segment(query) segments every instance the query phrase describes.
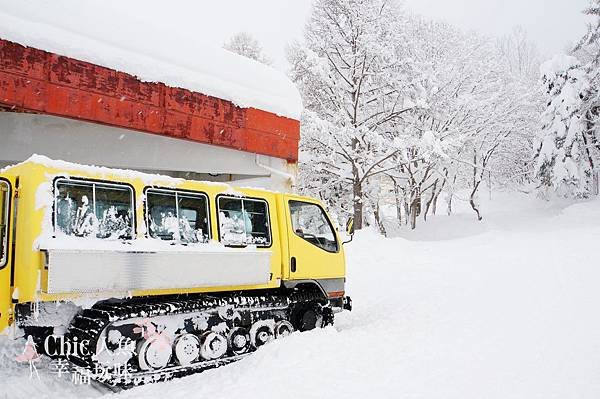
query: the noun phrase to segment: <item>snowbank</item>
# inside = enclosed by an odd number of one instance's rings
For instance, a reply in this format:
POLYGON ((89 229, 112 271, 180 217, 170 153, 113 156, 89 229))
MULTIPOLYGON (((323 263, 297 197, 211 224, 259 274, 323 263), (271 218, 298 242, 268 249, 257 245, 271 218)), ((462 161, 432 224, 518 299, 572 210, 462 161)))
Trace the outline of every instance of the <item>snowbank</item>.
POLYGON ((201 43, 192 26, 182 26, 179 32, 155 32, 156 19, 135 20, 133 16, 126 17, 120 14, 118 4, 107 2, 87 2, 75 3, 65 0, 52 1, 36 0, 18 1, 0 0, 0 38, 132 74, 144 81, 164 83, 171 86, 184 88, 231 101, 241 107, 252 107, 299 120, 302 109, 301 98, 294 84, 283 74, 269 67, 219 48, 201 43))
MULTIPOLYGON (((458 399, 557 398, 590 399, 600 397, 600 322, 596 316, 599 300, 600 271, 597 265, 597 244, 600 240, 600 201, 584 202, 564 208, 532 200, 525 202, 501 197, 498 208, 487 207, 487 223, 482 230, 465 234, 458 225, 454 231, 460 238, 433 239, 426 237, 384 239, 370 231, 361 232, 347 247, 349 292, 354 301, 355 310, 338 315, 335 327, 291 336, 263 347, 257 353, 231 365, 166 383, 141 387, 119 393, 101 392, 92 387, 76 387, 68 381, 60 381, 41 370, 41 380, 30 380, 27 366, 18 367, 5 359, 0 368, 0 392, 8 392, 10 398, 51 397, 163 398, 168 397, 237 398, 429 398, 458 399)), ((450 232, 454 219, 449 217, 438 220, 450 232)), ((0 337, 0 352, 11 345, 0 337)))

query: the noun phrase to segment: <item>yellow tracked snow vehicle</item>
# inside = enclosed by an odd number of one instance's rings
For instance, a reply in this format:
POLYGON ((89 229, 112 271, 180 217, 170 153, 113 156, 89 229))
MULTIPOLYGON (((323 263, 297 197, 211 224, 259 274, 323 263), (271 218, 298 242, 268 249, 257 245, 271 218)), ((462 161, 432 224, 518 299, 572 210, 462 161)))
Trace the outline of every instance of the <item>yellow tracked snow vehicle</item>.
POLYGON ((345 263, 342 243, 321 204, 314 199, 256 189, 234 189, 226 184, 194 181, 101 167, 89 167, 36 156, 0 171, 0 331, 19 327, 34 338, 39 350, 52 357, 67 358, 77 368, 93 373, 92 377, 111 384, 126 386, 166 379, 239 359, 272 339, 332 323, 335 312, 351 308, 350 298, 345 295, 345 263))

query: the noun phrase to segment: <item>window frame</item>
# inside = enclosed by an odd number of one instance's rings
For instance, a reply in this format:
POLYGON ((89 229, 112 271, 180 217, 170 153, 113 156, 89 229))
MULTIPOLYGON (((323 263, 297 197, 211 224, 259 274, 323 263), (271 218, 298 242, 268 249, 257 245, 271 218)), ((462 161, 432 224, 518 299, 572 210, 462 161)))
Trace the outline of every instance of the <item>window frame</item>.
POLYGON ((263 198, 230 195, 224 194, 220 194, 215 197, 217 216, 217 230, 219 242, 229 247, 237 247, 242 248, 253 245, 259 248, 271 248, 273 244, 272 224, 270 216, 270 210, 268 201, 263 198), (243 205, 243 201, 245 200, 257 202, 261 202, 265 204, 266 213, 266 217, 268 222, 269 245, 247 244, 226 244, 221 241, 220 226, 220 210, 221 210, 219 202, 221 198, 233 199, 242 200, 242 212, 244 208, 243 205))
POLYGON ((8 264, 8 257, 11 245, 10 246, 11 223, 11 211, 10 213, 12 202, 12 186, 9 180, 2 177, 0 177, 0 185, 5 184, 7 188, 7 194, 5 206, 5 209, 0 209, 0 212, 4 212, 5 216, 6 223, 5 230, 5 242, 0 244, 1 245, 5 245, 3 254, 0 260, 0 270, 5 268, 8 264))
MULTIPOLYGON (((189 243, 173 240, 164 240, 153 237, 150 234, 149 215, 148 192, 159 192, 175 194, 176 208, 179 216, 177 197, 178 193, 198 196, 203 196, 206 201, 206 209, 208 232, 208 241, 212 240, 212 221, 210 213, 211 208, 210 205, 210 199, 207 193, 199 191, 180 189, 152 186, 146 186, 143 191, 144 197, 144 219, 146 230, 145 237, 151 239, 156 239, 167 242, 176 242, 182 245, 189 245, 189 243)), ((194 245, 198 243, 190 243, 194 245)))
POLYGON ((303 200, 293 199, 288 199, 288 209, 290 217, 290 221, 291 229, 295 235, 303 240, 316 247, 320 249, 329 253, 339 253, 341 249, 341 245, 335 229, 330 219, 328 214, 325 210, 321 204, 307 201, 303 200), (293 227, 292 213, 290 205, 291 202, 297 202, 301 203, 315 206, 319 208, 324 216, 331 230, 336 243, 336 251, 331 251, 326 249, 314 243, 309 241, 305 238, 296 233, 295 229, 293 227))
MULTIPOLYGON (((96 211, 95 202, 95 186, 98 185, 105 187, 117 187, 122 189, 124 187, 129 189, 131 197, 132 223, 132 229, 131 236, 125 239, 121 238, 118 240, 134 240, 137 236, 137 220, 136 197, 136 192, 134 187, 132 184, 124 182, 117 182, 105 180, 89 178, 58 176, 53 180, 53 197, 52 220, 53 229, 55 236, 57 231, 57 210, 58 188, 58 184, 62 182, 74 182, 75 184, 88 185, 93 189, 94 216, 96 211)), ((104 238, 93 237, 100 240, 107 240, 104 238)))

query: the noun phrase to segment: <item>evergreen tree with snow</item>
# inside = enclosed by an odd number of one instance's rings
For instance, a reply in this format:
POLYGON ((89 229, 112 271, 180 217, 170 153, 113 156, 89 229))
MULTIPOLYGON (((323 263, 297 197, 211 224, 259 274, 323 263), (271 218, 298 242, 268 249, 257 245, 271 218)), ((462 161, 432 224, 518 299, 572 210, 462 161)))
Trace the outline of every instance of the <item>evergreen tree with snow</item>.
POLYGON ((558 55, 541 66, 541 74, 547 97, 547 106, 542 116, 542 126, 539 145, 536 157, 535 172, 538 179, 543 193, 548 194, 550 190, 563 197, 586 197, 591 193, 592 174, 594 165, 587 141, 585 120, 582 111, 584 100, 588 96, 590 87, 586 72, 579 61, 574 56, 558 55))
MULTIPOLYGON (((589 83, 589 90, 583 101, 581 113, 585 121, 585 128, 584 137, 586 140, 590 154, 590 158, 595 160, 596 166, 600 160, 600 0, 592 0, 588 8, 583 13, 595 19, 589 25, 586 33, 578 43, 573 52, 579 59, 583 60, 587 79, 589 83)), ((598 171, 594 171, 594 193, 598 194, 598 171)))
MULTIPOLYGON (((598 66, 600 63, 600 0, 591 0, 589 6, 582 12, 587 16, 596 18, 594 22, 588 24, 587 31, 576 46, 574 50, 575 53, 579 53, 586 54, 583 56, 589 60, 591 65, 598 66)), ((595 75, 599 74, 596 71, 595 75)))

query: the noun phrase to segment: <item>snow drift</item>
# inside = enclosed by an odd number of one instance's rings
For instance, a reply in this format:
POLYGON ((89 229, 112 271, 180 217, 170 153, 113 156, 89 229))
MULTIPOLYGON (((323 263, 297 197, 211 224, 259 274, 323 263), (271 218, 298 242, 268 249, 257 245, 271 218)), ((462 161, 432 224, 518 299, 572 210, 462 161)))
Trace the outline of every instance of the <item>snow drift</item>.
POLYGON ((567 207, 514 197, 498 197, 495 202, 502 207, 494 211, 485 203, 485 225, 477 224, 472 214, 434 217, 432 221, 449 232, 456 222, 468 218, 479 227, 469 231, 462 222, 454 229, 458 238, 449 236, 428 238, 424 234, 417 237, 386 239, 367 231, 359 234, 347 248, 349 293, 354 299, 354 312, 339 315, 334 328, 293 335, 264 347, 247 358, 231 365, 166 383, 145 386, 114 394, 97 386, 77 386, 70 382, 68 376, 59 379, 40 363, 40 379, 29 380, 28 366, 15 364, 14 358, 23 348, 24 340, 13 343, 0 337, 0 390, 10 398, 51 397, 73 398, 77 397, 152 398, 176 397, 231 398, 366 398, 541 398, 597 398, 600 394, 600 323, 596 316, 599 299, 600 271, 597 266, 597 244, 600 239, 600 201, 586 202, 567 207))

